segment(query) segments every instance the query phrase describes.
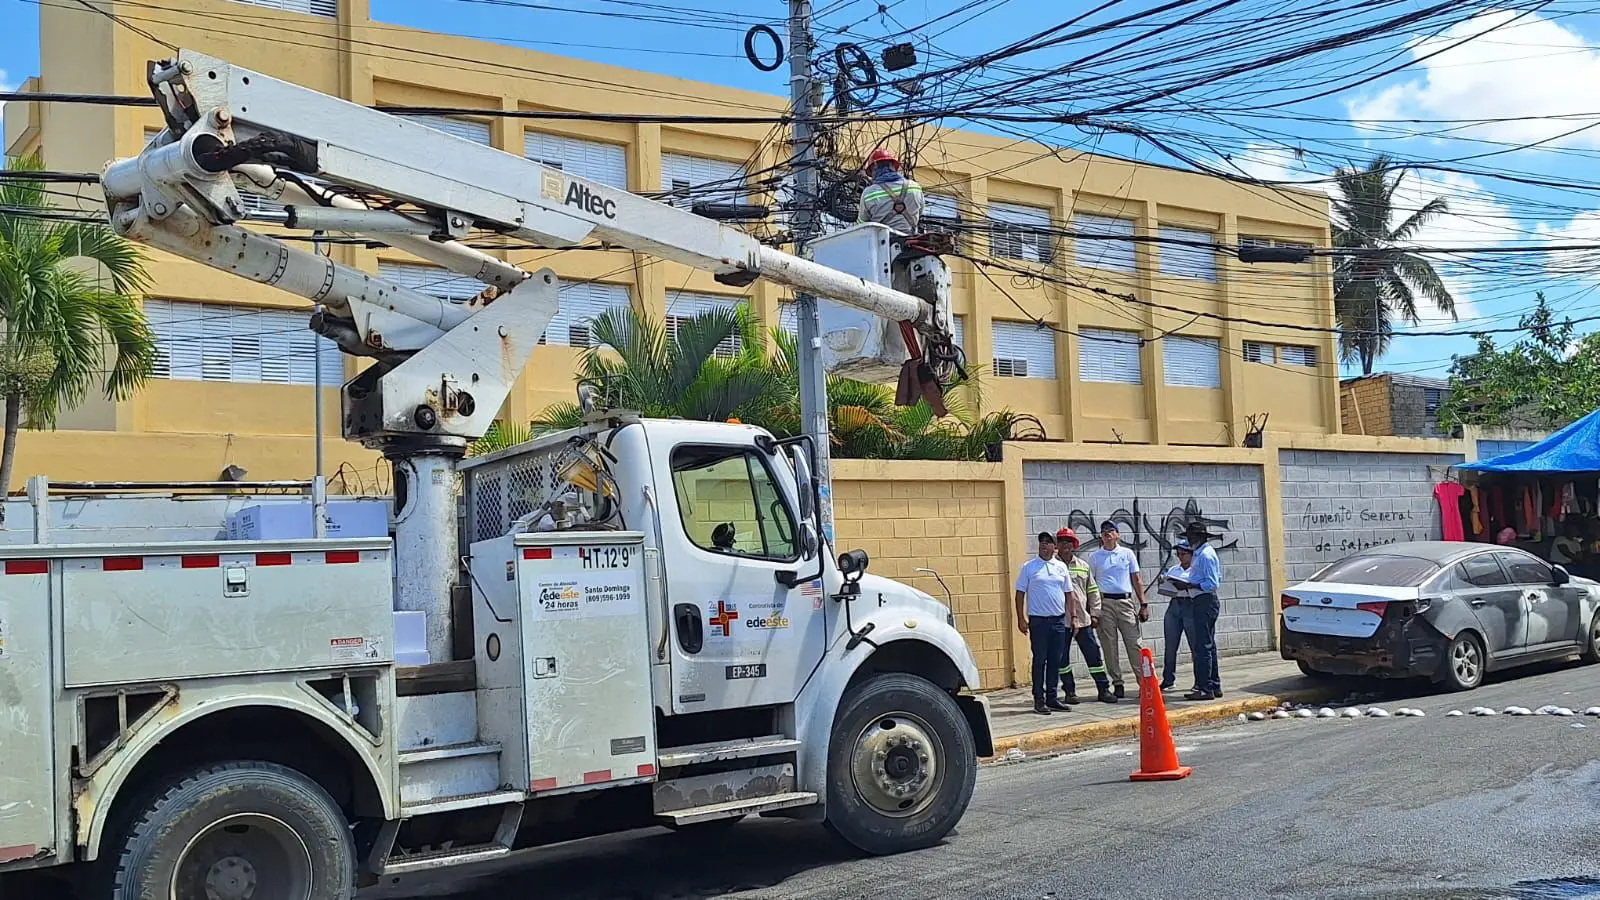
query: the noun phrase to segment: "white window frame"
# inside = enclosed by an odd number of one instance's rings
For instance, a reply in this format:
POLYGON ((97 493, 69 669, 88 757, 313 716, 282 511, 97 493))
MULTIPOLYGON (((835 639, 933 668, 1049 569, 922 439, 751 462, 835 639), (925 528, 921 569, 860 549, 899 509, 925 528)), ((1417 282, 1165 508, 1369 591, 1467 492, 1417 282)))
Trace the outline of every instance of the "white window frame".
POLYGON ((524 157, 575 176, 623 190, 628 190, 627 149, 625 145, 529 129, 524 132, 523 153, 524 157))
POLYGON ((1246 362, 1274 365, 1277 361, 1276 346, 1269 343, 1248 340, 1243 343, 1242 356, 1246 362))
POLYGON ((492 130, 489 122, 463 117, 430 115, 408 116, 410 121, 483 146, 492 146, 492 130))
POLYGON ((305 14, 328 18, 338 18, 338 0, 232 0, 242 4, 288 12, 305 14))
MULTIPOLYGON (((736 309, 746 304, 747 298, 736 296, 685 291, 670 292, 667 298, 665 323, 667 340, 676 341, 679 324, 709 310, 720 308, 736 309)), ((740 355, 744 348, 742 335, 736 330, 716 346, 712 354, 714 358, 732 359, 740 355)))
POLYGON ((487 288, 486 284, 470 277, 456 274, 442 267, 417 263, 379 261, 378 277, 403 287, 456 303, 467 303, 487 288))
POLYGON ((1202 242, 1213 246, 1217 240, 1214 232, 1180 226, 1163 225, 1159 229, 1159 273, 1166 277, 1182 278, 1214 283, 1218 279, 1216 252, 1214 247, 1193 246, 1193 242, 1202 242))
POLYGON ((144 299, 144 311, 157 349, 153 377, 168 380, 311 386, 317 379, 317 362, 321 356, 321 386, 337 388, 343 383, 343 358, 336 344, 309 329, 310 309, 295 310, 228 304, 176 301, 153 297, 144 299))
POLYGON ((1279 345, 1277 353, 1277 361, 1281 365, 1316 368, 1318 364, 1319 352, 1318 347, 1314 345, 1279 345))
POLYGON ((1167 335, 1161 339, 1163 355, 1164 382, 1167 386, 1203 389, 1218 389, 1222 388, 1220 353, 1220 343, 1216 338, 1167 335))
POLYGON ((1032 323, 991 320, 993 353, 991 359, 993 375, 1007 377, 1053 380, 1057 378, 1055 331, 1040 327, 1032 323))
POLYGON ((588 281, 587 282, 558 282, 559 310, 540 339, 539 343, 584 349, 596 346, 590 325, 597 318, 613 308, 632 308, 631 290, 625 285, 588 281))
POLYGON ((1074 263, 1081 267, 1129 273, 1135 272, 1137 268, 1136 244, 1133 240, 1137 233, 1137 223, 1131 219, 1077 212, 1072 219, 1072 231, 1078 236, 1074 238, 1074 263), (1106 235, 1106 238, 1084 237, 1084 235, 1106 235))
POLYGON ((1048 264, 1054 261, 1054 236, 1051 230, 1051 210, 1041 207, 991 201, 988 210, 988 227, 991 253, 995 256, 1029 262, 1048 264))
POLYGON ((1141 338, 1138 333, 1124 330, 1080 327, 1077 332, 1079 352, 1079 380, 1083 382, 1137 385, 1142 384, 1142 367, 1141 338))
POLYGON ((661 161, 663 201, 673 206, 687 208, 697 202, 708 203, 733 204, 743 203, 747 194, 746 167, 741 163, 688 154, 662 153, 661 161), (701 185, 715 185, 708 188, 701 185))

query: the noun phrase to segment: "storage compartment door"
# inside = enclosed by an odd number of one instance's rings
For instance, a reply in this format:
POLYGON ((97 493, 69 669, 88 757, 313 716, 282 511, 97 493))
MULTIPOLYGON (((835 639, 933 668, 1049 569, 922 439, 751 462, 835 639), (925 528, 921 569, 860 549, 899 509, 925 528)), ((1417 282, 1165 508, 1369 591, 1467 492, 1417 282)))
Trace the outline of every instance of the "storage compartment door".
POLYGON ((53 748, 53 695, 50 659, 51 650, 49 564, 46 560, 11 559, 0 562, 0 664, 0 865, 33 857, 55 847, 55 756, 53 748))
POLYGON ((649 637, 643 580, 644 562, 641 535, 597 535, 573 536, 526 535, 517 537, 518 575, 523 627, 522 641, 528 717, 530 790, 537 793, 587 789, 625 781, 654 778, 655 772, 654 709, 651 694, 649 637))

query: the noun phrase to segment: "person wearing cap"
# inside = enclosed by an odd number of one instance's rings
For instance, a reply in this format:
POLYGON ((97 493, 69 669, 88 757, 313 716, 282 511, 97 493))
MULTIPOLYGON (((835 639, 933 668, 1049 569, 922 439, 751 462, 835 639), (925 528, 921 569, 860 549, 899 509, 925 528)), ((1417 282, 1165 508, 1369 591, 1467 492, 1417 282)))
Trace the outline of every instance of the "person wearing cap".
POLYGON ((1157 578, 1157 592, 1169 599, 1163 619, 1163 674, 1159 689, 1163 691, 1172 689, 1175 684, 1179 645, 1190 626, 1188 620, 1191 614, 1194 591, 1189 581, 1195 551, 1186 538, 1179 538, 1173 546, 1177 562, 1157 578))
POLYGON ((1191 604, 1190 626, 1187 635, 1195 671, 1195 688, 1183 696, 1190 700, 1211 700, 1222 696, 1216 641, 1216 627, 1220 612, 1219 588, 1222 582, 1222 572, 1216 550, 1208 543, 1211 537, 1204 521, 1193 521, 1186 528, 1186 538, 1194 550, 1188 578, 1195 594, 1191 604))
POLYGON ((864 169, 869 182, 861 195, 857 223, 878 223, 903 234, 915 234, 919 232, 924 200, 922 187, 902 174, 900 161, 887 150, 881 147, 874 150, 867 159, 864 169))
POLYGON ((1015 584, 1015 605, 1019 632, 1029 637, 1032 656, 1032 679, 1035 713, 1049 715, 1054 710, 1066 710, 1056 694, 1056 676, 1062 667, 1067 644, 1066 614, 1069 594, 1072 590, 1072 576, 1067 564, 1056 558, 1057 543, 1054 535, 1047 531, 1038 535, 1036 556, 1022 566, 1015 584))
POLYGON ((1067 635, 1060 673, 1065 703, 1071 705, 1079 703, 1071 657, 1072 644, 1076 641, 1088 667, 1088 671, 1098 690, 1098 700, 1115 704, 1118 698, 1111 692, 1101 647, 1097 637, 1097 626, 1103 614, 1101 593, 1090 568, 1076 553, 1080 543, 1075 533, 1069 527, 1057 531, 1057 559, 1065 563, 1072 577, 1073 589, 1069 595, 1066 619, 1067 635))
POLYGON ((1107 519, 1100 527, 1101 546, 1090 555, 1089 561, 1103 600, 1103 611, 1098 624, 1099 637, 1104 649, 1106 667, 1117 699, 1125 696, 1124 678, 1119 660, 1122 648, 1126 649, 1129 667, 1136 682, 1140 663, 1140 626, 1149 616, 1137 555, 1131 548, 1121 545, 1119 532, 1115 523, 1107 519))

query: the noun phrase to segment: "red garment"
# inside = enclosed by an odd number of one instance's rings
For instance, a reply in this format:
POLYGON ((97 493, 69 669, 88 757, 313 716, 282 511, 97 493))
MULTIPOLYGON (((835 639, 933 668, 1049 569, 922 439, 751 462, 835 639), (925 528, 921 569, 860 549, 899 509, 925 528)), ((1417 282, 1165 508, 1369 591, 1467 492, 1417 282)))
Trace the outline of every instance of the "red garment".
POLYGON ((1461 541, 1465 539, 1460 507, 1460 499, 1465 489, 1457 482, 1443 482, 1434 487, 1434 494, 1439 504, 1441 516, 1443 539, 1447 541, 1461 541))

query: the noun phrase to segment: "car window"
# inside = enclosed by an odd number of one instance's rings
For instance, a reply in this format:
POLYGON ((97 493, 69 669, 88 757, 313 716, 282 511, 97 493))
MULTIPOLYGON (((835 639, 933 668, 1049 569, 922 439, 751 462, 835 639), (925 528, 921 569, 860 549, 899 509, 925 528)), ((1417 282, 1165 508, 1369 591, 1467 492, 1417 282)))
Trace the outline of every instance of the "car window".
POLYGON ((1480 587, 1489 587, 1505 585, 1510 583, 1509 579, 1499 563, 1495 559, 1493 554, 1481 554, 1462 561, 1457 567, 1461 579, 1469 585, 1480 587))
POLYGON ((1364 554, 1345 559, 1328 567, 1313 577, 1311 581, 1347 584, 1409 587, 1418 585, 1439 571, 1438 566, 1430 561, 1413 557, 1377 554, 1369 555, 1364 554))
POLYGON ((684 531, 697 546, 715 553, 779 560, 794 560, 797 556, 794 520, 764 461, 753 452, 727 448, 676 448, 672 459, 674 484, 684 531))
POLYGON ((1498 555, 1508 571, 1512 582, 1523 585, 1550 585, 1554 581, 1553 572, 1549 565, 1533 557, 1523 554, 1503 553, 1498 555))

